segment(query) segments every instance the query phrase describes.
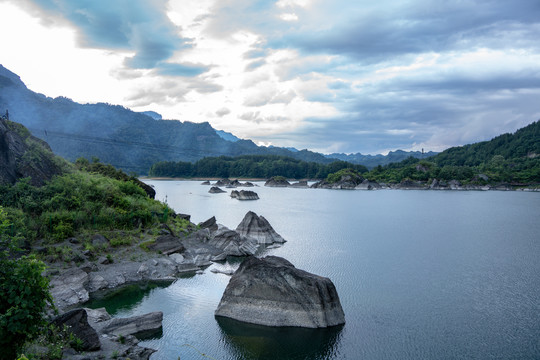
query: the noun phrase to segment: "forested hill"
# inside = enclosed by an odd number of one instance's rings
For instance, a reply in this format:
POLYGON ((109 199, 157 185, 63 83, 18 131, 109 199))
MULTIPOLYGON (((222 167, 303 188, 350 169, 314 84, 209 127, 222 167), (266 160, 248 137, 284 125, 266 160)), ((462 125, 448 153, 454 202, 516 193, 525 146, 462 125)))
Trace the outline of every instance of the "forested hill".
POLYGON ((520 186, 524 184, 536 186, 540 185, 540 121, 537 121, 511 134, 504 134, 496 137, 491 140, 459 147, 454 147, 428 159, 421 160, 410 158, 400 162, 374 168, 370 173, 365 175, 368 179, 388 183, 398 183, 405 180, 424 181, 431 181, 435 179, 446 181, 457 180, 465 184, 478 184, 476 185, 507 183, 514 186, 520 186))
POLYGON ((330 174, 345 168, 351 168, 362 173, 367 172, 367 168, 362 165, 349 163, 342 161, 336 161, 329 164, 323 164, 312 162, 307 162, 289 157, 270 155, 245 155, 236 157, 225 157, 225 156, 201 159, 194 163, 184 162, 160 162, 153 165, 149 172, 150 176, 161 177, 175 177, 188 178, 192 177, 247 178, 262 178, 266 179, 276 176, 282 176, 291 179, 324 179, 330 174))
POLYGON ((513 134, 508 133, 497 136, 491 140, 458 147, 453 147, 446 150, 429 159, 440 166, 450 165, 459 166, 477 166, 492 161, 494 156, 502 156, 502 160, 522 159, 523 160, 527 158, 532 159, 540 156, 540 121, 536 121, 525 127, 518 130, 513 134))
POLYGON ((0 108, 2 113, 8 108, 10 118, 26 126, 35 136, 48 142, 55 153, 71 161, 81 157, 89 159, 96 157, 102 161, 131 172, 146 174, 151 165, 160 161, 195 161, 204 157, 225 155, 234 156, 246 154, 270 154, 288 156, 298 159, 323 163, 333 162, 320 154, 305 150, 296 153, 283 148, 273 148, 259 147, 250 140, 228 141, 217 134, 215 130, 207 123, 199 123, 159 120, 146 114, 134 112, 126 108, 103 103, 93 104, 80 104, 64 97, 50 98, 29 90, 18 76, 0 65, 0 108))

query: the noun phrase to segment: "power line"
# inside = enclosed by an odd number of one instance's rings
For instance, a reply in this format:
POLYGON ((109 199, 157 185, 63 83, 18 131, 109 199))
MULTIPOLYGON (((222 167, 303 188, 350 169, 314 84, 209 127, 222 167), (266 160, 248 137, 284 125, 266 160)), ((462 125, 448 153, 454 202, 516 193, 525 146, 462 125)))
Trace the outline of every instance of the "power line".
POLYGON ((214 152, 210 153, 199 149, 191 148, 185 148, 168 145, 158 145, 150 143, 131 141, 92 136, 61 132, 44 129, 31 128, 27 128, 34 134, 44 133, 46 139, 50 136, 60 138, 64 138, 70 140, 90 143, 99 144, 106 144, 114 146, 126 146, 124 147, 136 146, 143 149, 159 151, 172 153, 178 155, 184 155, 187 153, 196 156, 212 156, 229 155, 229 153, 223 152, 214 152))

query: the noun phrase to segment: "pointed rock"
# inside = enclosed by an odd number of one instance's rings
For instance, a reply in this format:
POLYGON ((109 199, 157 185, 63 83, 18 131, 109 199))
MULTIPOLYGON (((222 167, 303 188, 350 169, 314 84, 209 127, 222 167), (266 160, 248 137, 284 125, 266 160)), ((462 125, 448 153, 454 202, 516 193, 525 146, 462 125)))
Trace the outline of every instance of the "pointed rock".
POLYGON ((241 223, 237 226, 236 230, 241 236, 250 237, 256 240, 259 244, 263 244, 284 243, 286 240, 274 230, 270 224, 263 216, 259 216, 250 210, 245 216, 241 223))

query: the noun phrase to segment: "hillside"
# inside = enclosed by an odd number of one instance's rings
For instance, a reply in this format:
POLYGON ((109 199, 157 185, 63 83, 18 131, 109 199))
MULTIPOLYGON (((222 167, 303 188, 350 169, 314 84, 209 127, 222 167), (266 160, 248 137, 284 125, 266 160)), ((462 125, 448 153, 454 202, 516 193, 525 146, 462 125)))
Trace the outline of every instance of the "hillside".
POLYGON ((53 177, 62 173, 67 164, 63 159, 57 157, 52 153, 50 148, 47 143, 31 135, 29 131, 22 125, 9 121, 5 116, 0 116, 0 184, 13 184, 22 178, 29 177, 32 185, 40 186, 53 177))
POLYGON ((380 166, 373 169, 365 176, 371 180, 398 183, 404 180, 429 181, 434 179, 443 180, 458 180, 464 183, 485 184, 509 183, 515 186, 522 184, 540 184, 540 121, 536 121, 512 134, 503 134, 491 140, 463 146, 450 148, 435 156, 422 160, 409 158, 399 163, 390 164, 384 167, 380 166))
POLYGON ((446 150, 430 159, 440 166, 448 165, 463 166, 477 166, 490 161, 496 155, 502 156, 505 160, 516 159, 537 158, 540 154, 540 121, 536 121, 525 127, 518 130, 513 134, 508 133, 500 135, 488 141, 481 142, 458 147, 453 147, 446 150))
POLYGON ((402 160, 409 156, 422 157, 422 153, 409 153, 398 150, 387 155, 335 154, 325 155, 307 150, 298 150, 293 148, 261 147, 248 140, 243 140, 223 131, 216 130, 208 123, 198 123, 162 120, 160 114, 153 112, 135 112, 123 107, 104 103, 92 104, 80 104, 64 97, 52 98, 30 91, 17 75, 0 65, 0 111, 9 110, 12 119, 24 125, 37 137, 48 142, 55 153, 71 161, 83 156, 89 160, 94 157, 129 172, 146 174, 153 163, 165 161, 193 162, 205 157, 251 155, 274 155, 291 157, 303 161, 327 164, 337 159, 367 166, 368 168, 402 160))
POLYGON ((160 161, 195 161, 204 157, 225 155, 232 156, 251 154, 290 156, 301 160, 328 163, 334 161, 319 154, 308 151, 292 152, 286 149, 260 147, 249 140, 228 141, 221 136, 207 123, 199 123, 159 120, 144 113, 137 113, 123 107, 103 103, 93 104, 80 104, 64 97, 50 98, 29 90, 18 76, 0 65, 0 109, 9 109, 10 117, 24 125, 37 137, 47 141, 56 154, 72 161, 82 156, 88 159, 96 157, 105 162, 130 172, 146 174, 151 165, 160 161))

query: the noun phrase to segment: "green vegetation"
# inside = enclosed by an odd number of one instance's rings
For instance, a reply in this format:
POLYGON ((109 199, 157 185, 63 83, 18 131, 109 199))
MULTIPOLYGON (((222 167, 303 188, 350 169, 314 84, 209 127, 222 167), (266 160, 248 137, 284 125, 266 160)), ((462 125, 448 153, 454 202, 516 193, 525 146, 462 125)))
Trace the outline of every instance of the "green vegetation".
POLYGON ((404 161, 383 166, 377 166, 368 173, 362 175, 370 180, 388 183, 398 183, 404 180, 429 181, 433 179, 444 180, 458 180, 465 184, 475 184, 479 185, 499 183, 503 182, 517 185, 524 184, 540 184, 540 122, 537 121, 513 134, 503 134, 489 141, 458 147, 454 147, 428 159, 421 160, 410 157, 404 161))
POLYGON ((349 168, 344 168, 346 169, 339 170, 338 172, 330 174, 327 176, 326 181, 331 184, 335 183, 341 180, 347 179, 348 178, 352 180, 356 180, 357 184, 364 180, 363 179, 362 175, 357 171, 353 169, 349 168))
POLYGON ((0 349, 0 359, 14 359, 20 351, 27 340, 31 339, 40 333, 41 329, 45 326, 44 311, 47 305, 52 304, 52 299, 49 292, 49 281, 41 275, 45 268, 44 264, 33 256, 25 256, 17 257, 20 252, 13 244, 15 239, 10 235, 10 223, 3 208, 0 206, 0 233, 1 239, 0 246, 2 250, 0 254, 0 349))
POLYGON ((181 177, 185 178, 198 177, 212 177, 225 178, 232 177, 255 178, 269 178, 275 176, 281 176, 291 179, 324 179, 330 174, 345 168, 352 168, 361 172, 367 172, 367 168, 361 165, 356 165, 348 163, 344 161, 338 161, 327 164, 323 164, 312 162, 307 162, 284 156, 266 155, 251 155, 247 156, 229 157, 224 156, 218 157, 208 157, 200 160, 194 163, 184 162, 159 162, 153 165, 149 172, 150 176, 161 177, 181 177))
POLYGON ((58 242, 86 230, 108 230, 131 229, 141 226, 146 227, 172 211, 165 205, 149 198, 143 189, 132 181, 121 181, 98 174, 93 174, 82 171, 75 171, 56 177, 41 187, 32 186, 27 179, 22 179, 14 185, 0 185, 0 205, 6 208, 8 218, 17 233, 28 240, 44 238, 51 242, 58 242))

